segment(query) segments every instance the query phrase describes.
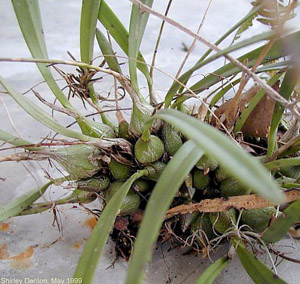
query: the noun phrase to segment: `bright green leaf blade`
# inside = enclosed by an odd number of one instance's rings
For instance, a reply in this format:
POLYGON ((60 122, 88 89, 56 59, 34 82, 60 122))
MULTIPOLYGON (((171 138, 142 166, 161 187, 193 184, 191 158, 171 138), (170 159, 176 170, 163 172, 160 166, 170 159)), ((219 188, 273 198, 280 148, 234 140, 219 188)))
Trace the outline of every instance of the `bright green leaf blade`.
POLYGON ((288 206, 284 211, 278 218, 274 220, 262 236, 262 240, 267 243, 275 243, 279 241, 285 236, 292 225, 296 222, 300 220, 300 200, 297 200, 297 201, 288 206))
POLYGON ((23 96, 6 83, 0 75, 0 83, 5 89, 12 98, 30 115, 37 120, 49 128, 67 137, 78 139, 84 141, 93 141, 94 139, 90 137, 71 130, 63 126, 58 123, 48 114, 24 96, 23 96))
POLYGON ((40 197, 45 191, 53 182, 52 180, 44 185, 40 188, 37 188, 30 191, 17 198, 8 204, 3 206, 0 206, 0 222, 17 215, 25 209, 40 197))
POLYGON ((253 254, 248 251, 242 244, 239 244, 236 250, 238 256, 243 266, 248 274, 254 282, 254 283, 259 284, 268 284, 266 283, 275 284, 287 284, 287 283, 276 275, 259 260, 253 256, 253 254))
POLYGON ((293 158, 289 158, 281 159, 269 162, 264 164, 265 167, 270 170, 277 170, 277 171, 281 169, 286 168, 293 166, 299 166, 300 164, 300 159, 299 157, 295 157, 293 158))
POLYGON ((81 61, 90 64, 93 56, 93 51, 96 28, 96 27, 100 4, 101 0, 83 0, 82 3, 81 15, 80 28, 80 47, 81 61))
POLYGON ((165 214, 169 207, 176 193, 188 174, 204 153, 191 141, 188 141, 179 149, 163 171, 154 189, 148 202, 135 244, 128 271, 126 282, 128 284, 137 284, 142 283, 144 276, 144 267, 151 258, 154 243, 156 242, 165 214))
MULTIPOLYGON (((48 57, 45 40, 44 39, 42 23, 40 14, 38 1, 34 0, 12 0, 13 7, 20 27, 25 41, 33 57, 34 58, 38 58, 47 59, 48 57)), ((75 110, 61 90, 55 81, 49 69, 45 64, 37 63, 37 66, 48 85, 54 94, 63 106, 70 109, 75 110)))
POLYGON ((116 71, 114 72, 122 73, 120 66, 113 50, 112 49, 112 48, 108 41, 102 32, 98 29, 96 29, 96 35, 97 41, 104 57, 106 62, 111 70, 116 71))
MULTIPOLYGON (((93 53, 95 36, 97 21, 101 0, 82 0, 81 14, 80 27, 80 49, 81 61, 90 64, 93 57, 93 53)), ((89 87, 89 94, 93 102, 98 106, 101 111, 102 109, 98 102, 97 97, 92 83, 89 87)), ((103 123, 107 119, 103 112, 101 116, 103 123)))
POLYGON ((216 94, 214 96, 210 102, 209 107, 210 105, 210 108, 216 105, 217 102, 230 90, 236 85, 240 82, 240 78, 228 83, 228 85, 224 87, 216 94))
POLYGON ((161 119, 172 125, 184 134, 188 138, 194 140, 200 148, 204 150, 207 154, 219 162, 222 167, 242 184, 256 192, 265 198, 275 203, 280 203, 284 201, 284 197, 278 185, 270 176, 270 174, 259 162, 244 151, 234 142, 219 131, 210 125, 203 123, 196 119, 180 112, 171 109, 167 109, 156 112, 158 113, 152 118, 161 119))
MULTIPOLYGON (((129 38, 128 32, 124 26, 108 5, 102 0, 100 6, 98 18, 101 23, 108 31, 123 51, 128 55, 128 36, 129 38)), ((149 86, 151 86, 152 82, 149 72, 148 68, 143 57, 139 51, 137 59, 140 62, 137 62, 137 66, 142 73, 143 73, 147 80, 149 86)))
POLYGON ((81 278, 83 283, 88 284, 92 282, 93 276, 104 247, 106 243, 115 220, 118 214, 122 202, 126 196, 134 181, 143 176, 145 173, 143 170, 132 175, 121 187, 113 196, 106 206, 102 212, 96 225, 93 230, 92 234, 86 244, 74 274, 74 278, 81 278))
MULTIPOLYGON (((0 140, 15 146, 20 147, 28 145, 33 145, 34 143, 28 141, 10 134, 0 129, 0 140)), ((41 147, 24 147, 24 149, 33 150, 39 150, 43 148, 41 147)))
POLYGON ((284 61, 281 61, 277 62, 262 66, 258 68, 257 68, 256 72, 258 73, 265 72, 276 71, 280 71, 282 72, 292 63, 288 60, 284 61))
MULTIPOLYGON (((242 71, 232 63, 229 63, 224 66, 216 70, 189 88, 196 93, 198 93, 206 89, 219 82, 225 78, 227 78, 232 75, 242 71)), ((261 64, 265 64, 269 62, 283 57, 289 54, 289 50, 285 49, 284 42, 295 41, 300 41, 300 32, 296 32, 289 35, 284 38, 277 40, 271 48, 261 64)), ((238 58, 239 62, 245 62, 245 60, 249 60, 247 66, 250 68, 255 64, 256 60, 259 56, 265 47, 264 45, 238 58)))
MULTIPOLYGON (((136 61, 141 42, 143 37, 146 26, 149 16, 149 14, 140 10, 137 4, 133 4, 132 6, 130 22, 129 30, 128 45, 129 67, 129 71, 131 83, 134 90, 139 94, 139 90, 137 76, 137 63, 136 61)), ((147 6, 152 7, 153 0, 142 0, 141 2, 147 6)))
MULTIPOLYGON (((216 47, 217 46, 222 42, 237 29, 255 15, 260 8, 264 5, 262 3, 254 8, 243 18, 233 26, 220 37, 215 43, 216 47)), ((188 70, 183 74, 178 79, 181 83, 186 84, 189 79, 192 75, 198 68, 197 67, 212 51, 212 49, 208 49, 192 68, 188 70)), ((165 100, 165 105, 166 109, 171 103, 172 99, 176 93, 182 86, 176 81, 174 81, 167 94, 165 100)))
POLYGON ((200 63, 196 65, 198 69, 219 58, 229 53, 240 49, 244 47, 249 46, 258 42, 271 39, 276 33, 273 31, 269 32, 266 32, 252 37, 239 42, 224 49, 216 53, 200 63))
MULTIPOLYGON (((198 63, 191 69, 184 74, 177 80, 181 81, 182 78, 185 79, 185 83, 187 81, 186 79, 188 78, 190 73, 192 73, 196 70, 197 70, 211 62, 219 58, 224 55, 229 54, 229 53, 258 42, 260 41, 269 39, 273 37, 276 33, 272 31, 273 32, 268 32, 260 34, 240 42, 234 45, 228 47, 216 53, 210 57, 198 63)), ((166 108, 171 101, 174 96, 174 91, 176 87, 180 83, 176 82, 173 87, 174 88, 170 89, 166 96, 165 100, 166 106, 166 108)), ((210 104, 212 105, 216 102, 214 102, 210 104)), ((174 106, 171 107, 174 108, 174 106)), ((177 100, 176 103, 177 105, 177 100)))
MULTIPOLYGON (((251 113, 257 105, 263 98, 266 93, 267 92, 263 89, 262 89, 257 92, 257 93, 251 100, 249 103, 248 107, 244 109, 244 110, 240 116, 236 123, 233 131, 235 132, 239 132, 242 128, 251 113)), ((269 78, 268 84, 271 86, 273 86, 283 74, 281 73, 276 73, 270 80, 269 78)))
POLYGON ((212 284, 215 279, 227 266, 229 262, 229 258, 227 257, 222 257, 209 266, 200 276, 194 284, 212 284))
MULTIPOLYGON (((277 138, 277 130, 285 108, 281 103, 277 102, 276 102, 270 127, 268 142, 268 156, 271 156, 272 154, 276 149, 277 145, 276 146, 277 138)), ((293 92, 296 84, 299 79, 299 76, 298 71, 293 68, 290 68, 286 73, 279 90, 279 93, 288 101, 293 92)))

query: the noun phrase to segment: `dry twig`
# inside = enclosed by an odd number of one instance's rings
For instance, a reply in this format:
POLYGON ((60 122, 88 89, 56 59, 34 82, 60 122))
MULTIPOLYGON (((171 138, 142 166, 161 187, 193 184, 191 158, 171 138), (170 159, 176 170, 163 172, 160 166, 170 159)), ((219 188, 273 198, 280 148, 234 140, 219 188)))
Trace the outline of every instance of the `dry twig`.
MULTIPOLYGON (((175 207, 168 210, 166 214, 165 219, 167 219, 179 214, 183 215, 186 214, 199 211, 200 212, 219 212, 226 211, 231 208, 235 208, 239 210, 244 209, 252 209, 263 208, 274 205, 272 203, 257 195, 244 195, 242 196, 232 196, 225 200, 224 198, 206 199, 198 203, 186 204, 180 205, 175 207)), ((300 196, 300 190, 291 190, 286 192, 285 191, 286 203, 291 202, 297 200, 300 196)))

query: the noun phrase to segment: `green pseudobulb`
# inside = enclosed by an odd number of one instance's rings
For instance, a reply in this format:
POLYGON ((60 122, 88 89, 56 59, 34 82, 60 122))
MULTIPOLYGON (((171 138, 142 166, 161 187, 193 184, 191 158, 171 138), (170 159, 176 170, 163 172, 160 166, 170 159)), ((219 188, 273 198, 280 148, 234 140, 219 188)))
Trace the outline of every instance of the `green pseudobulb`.
MULTIPOLYGON (((132 189, 130 189, 127 195, 123 201, 122 204, 120 208, 120 215, 126 215, 131 214, 138 210, 141 201, 140 198, 139 194, 132 189)), ((123 181, 117 181, 113 182, 105 193, 105 197, 107 202, 111 199, 114 194, 118 191, 125 182, 123 181)))
POLYGON ((182 140, 178 131, 173 128, 170 124, 165 123, 163 126, 162 131, 162 138, 166 152, 171 156, 173 156, 182 145, 182 140))
POLYGON ((156 136, 152 135, 150 135, 149 140, 143 140, 141 136, 137 141, 134 147, 135 158, 141 163, 144 164, 149 164, 154 162, 161 158, 164 152, 164 145, 162 141, 156 136))
POLYGON ((254 232, 259 233, 263 232, 268 226, 270 222, 270 219, 275 215, 276 211, 277 210, 273 207, 269 207, 265 208, 261 208, 257 209, 245 210, 242 213, 241 218, 241 222, 244 224, 248 225, 254 232))
POLYGON ((125 164, 123 164, 117 161, 112 158, 110 163, 109 164, 109 168, 113 176, 116 180, 125 179, 127 179, 130 175, 131 171, 131 167, 129 165, 125 164))
POLYGON ((97 147, 90 145, 80 144, 82 145, 73 145, 66 147, 58 149, 52 149, 49 154, 51 158, 57 161, 69 174, 72 178, 77 179, 82 179, 90 177, 94 175, 101 169, 101 165, 97 159, 100 153, 97 147))
POLYGON ((209 213, 209 217, 211 222, 213 226, 216 231, 222 234, 233 224, 231 223, 236 223, 236 214, 235 209, 232 208, 227 211, 215 213, 209 213))

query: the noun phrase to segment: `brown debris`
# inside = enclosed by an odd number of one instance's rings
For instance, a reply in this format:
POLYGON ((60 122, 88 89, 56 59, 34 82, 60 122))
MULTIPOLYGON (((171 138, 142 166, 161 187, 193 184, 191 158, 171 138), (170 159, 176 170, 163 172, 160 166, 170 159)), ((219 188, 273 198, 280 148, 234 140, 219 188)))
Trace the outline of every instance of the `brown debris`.
POLYGON ((244 136, 253 137, 257 137, 266 138, 268 134, 272 118, 275 105, 275 100, 267 95, 266 94, 253 110, 246 121, 241 130, 244 135, 244 136))
MULTIPOLYGON (((200 212, 219 212, 226 211, 231 208, 235 208, 239 210, 244 209, 252 209, 263 208, 268 207, 274 205, 272 203, 257 195, 245 195, 241 196, 232 196, 225 200, 223 198, 207 199, 203 200, 199 203, 185 204, 177 206, 167 211, 165 219, 167 219, 179 214, 186 214, 199 211, 200 212)), ((291 190, 285 193, 287 203, 297 200, 300 196, 300 190, 291 190)))
MULTIPOLYGON (((265 95, 252 111, 246 121, 241 130, 244 136, 251 137, 256 137, 265 138, 267 137, 276 101, 268 95, 265 95)), ((237 107, 232 106, 233 99, 227 101, 218 108, 215 112, 215 114, 225 126, 227 128, 230 130, 233 128, 239 116, 247 107, 247 106, 257 93, 260 89, 259 86, 254 86, 245 93, 243 95, 239 101, 237 107)), ((217 119, 213 117, 211 121, 212 125, 218 125, 217 119)), ((272 87, 278 92, 279 83, 277 83, 272 87)))

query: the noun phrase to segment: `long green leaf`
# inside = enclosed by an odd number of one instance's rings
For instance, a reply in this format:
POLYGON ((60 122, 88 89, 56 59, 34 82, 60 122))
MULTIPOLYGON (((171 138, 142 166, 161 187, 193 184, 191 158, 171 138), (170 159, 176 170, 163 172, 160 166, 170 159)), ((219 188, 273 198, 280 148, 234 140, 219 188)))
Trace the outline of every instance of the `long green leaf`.
POLYGON ((151 258, 153 246, 158 237, 165 213, 168 209, 176 193, 188 174, 204 153, 191 141, 188 141, 179 149, 172 159, 167 165, 160 177, 155 187, 147 204, 145 212, 135 244, 128 271, 126 282, 128 284, 137 284, 142 283, 144 276, 144 266, 151 258))
POLYGON ((248 251, 242 244, 239 244, 236 250, 238 256, 243 266, 248 274, 254 282, 254 283, 259 284, 287 284, 287 283, 276 275, 267 267, 259 260, 253 256, 253 254, 248 251))
MULTIPOLYGON (((240 42, 236 44, 222 50, 216 53, 212 56, 196 64, 190 71, 185 73, 188 78, 188 74, 194 72, 193 68, 196 68, 196 70, 200 69, 202 67, 224 55, 242 48, 258 42, 260 41, 269 39, 273 37, 276 33, 272 31, 273 32, 269 32, 263 33, 240 42)), ((169 102, 169 100, 173 98, 174 94, 174 88, 167 93, 165 101, 166 103, 166 107, 168 106, 169 102)), ((172 108, 174 108, 178 103, 179 98, 178 100, 177 98, 175 105, 172 105, 172 108)), ((214 105, 215 103, 215 99, 219 97, 217 96, 214 100, 214 101, 210 103, 210 105, 214 105)), ((173 86, 177 86, 179 84, 178 82, 173 86)), ((219 95, 224 95, 221 91, 219 95)), ((183 101, 187 99, 187 98, 183 100, 183 101)), ((226 87, 229 88, 230 86, 226 87)))
POLYGON ((213 127, 183 113, 171 109, 159 111, 152 119, 160 119, 164 120, 182 132, 186 137, 195 141, 200 148, 204 150, 207 154, 219 162, 222 167, 242 184, 256 192, 265 198, 275 203, 280 203, 284 201, 284 197, 279 187, 275 181, 270 178, 270 174, 259 162, 244 151, 236 144, 222 133, 213 127))
POLYGON ((101 0, 83 0, 82 3, 81 15, 80 30, 80 45, 81 61, 90 64, 93 56, 94 41, 95 37, 96 27, 99 10, 101 0))
POLYGON ((213 61, 221 57, 222 56, 234 51, 238 50, 244 47, 249 46, 258 42, 270 39, 271 39, 276 33, 272 31, 270 32, 266 32, 252 37, 248 39, 246 39, 228 47, 216 53, 205 60, 204 59, 201 63, 197 64, 197 69, 199 69, 204 66, 213 61))
POLYGON ((0 75, 0 83, 5 89, 12 98, 30 115, 37 120, 49 128, 65 136, 77 139, 84 141, 94 141, 95 139, 71 130, 63 126, 58 123, 48 114, 24 96, 23 96, 15 90, 8 84, 4 80, 0 75))
POLYGON ((227 86, 224 87, 215 95, 214 96, 210 102, 210 107, 211 107, 215 106, 218 101, 230 90, 233 89, 234 86, 240 82, 240 78, 228 83, 227 86))
POLYGON ((281 159, 269 162, 264 164, 265 167, 270 170, 279 170, 285 168, 287 168, 293 166, 299 166, 300 164, 300 157, 296 157, 292 158, 289 158, 281 159))
MULTIPOLYGON (((226 78, 232 75, 240 72, 240 69, 232 63, 229 63, 224 66, 214 71, 209 75, 199 81, 189 88, 196 93, 199 93, 226 78)), ((296 32, 283 38, 275 41, 275 42, 265 57, 261 64, 265 64, 269 62, 283 57, 288 55, 290 51, 285 48, 284 42, 295 41, 300 41, 300 32, 296 32)), ((247 66, 251 67, 255 64, 256 60, 259 56, 265 47, 265 45, 253 50, 242 56, 237 59, 241 62, 245 62, 245 60, 249 60, 247 66)))
MULTIPOLYGON (((237 23, 233 26, 220 37, 215 43, 216 47, 217 46, 222 42, 231 34, 242 25, 255 15, 260 10, 263 5, 264 4, 260 4, 249 12, 248 14, 237 23)), ((188 70, 183 74, 178 79, 181 83, 186 84, 189 79, 192 75, 198 68, 198 64, 202 64, 201 63, 212 51, 212 49, 208 49, 192 68, 188 70)), ((178 90, 178 89, 182 88, 180 84, 176 81, 174 81, 167 94, 165 100, 165 108, 169 107, 170 103, 171 103, 172 99, 178 90)))
POLYGON ((288 60, 284 60, 286 61, 281 61, 262 66, 258 68, 257 68, 256 72, 258 73, 265 72, 275 71, 279 71, 284 72, 282 71, 288 68, 288 66, 292 63, 288 60))
MULTIPOLYGON (((80 45, 81 61, 90 64, 93 57, 94 42, 95 38, 97 20, 100 6, 101 0, 83 0, 82 3, 81 15, 80 28, 80 45)), ((98 101, 94 87, 91 83, 89 89, 89 94, 92 100, 97 106, 101 112, 100 115, 104 124, 114 127, 112 123, 105 114, 102 110, 102 108, 98 101)))
MULTIPOLYGON (((13 7, 20 27, 25 41, 33 57, 34 58, 38 58, 47 59, 48 57, 44 36, 38 1, 36 0, 12 0, 13 7)), ((76 111, 76 109, 72 106, 55 81, 49 69, 45 64, 37 63, 37 66, 48 85, 54 94, 63 106, 70 109, 76 111)))
POLYGON ((93 276, 104 247, 106 243, 113 225, 116 217, 118 214, 122 202, 126 196, 134 181, 143 176, 147 172, 141 171, 132 175, 120 188, 113 196, 104 209, 89 239, 86 244, 74 274, 74 278, 81 278, 83 284, 88 284, 92 282, 93 276))
MULTIPOLYGON (((277 134, 277 130, 284 111, 285 110, 284 106, 280 103, 276 102, 270 127, 268 142, 268 151, 267 155, 270 156, 272 155, 276 148, 277 134)), ((296 84, 299 79, 299 75, 297 70, 293 68, 290 68, 286 73, 279 90, 279 92, 286 100, 290 100, 289 99, 294 90, 294 88, 296 84)))
MULTIPOLYGON (((249 104, 247 108, 246 107, 237 121, 233 131, 235 132, 239 132, 242 128, 247 119, 251 113, 257 105, 263 98, 266 93, 267 92, 263 89, 262 89, 257 92, 257 93, 252 99, 249 104)), ((281 73, 277 73, 279 74, 275 74, 270 80, 269 78, 268 84, 271 86, 273 86, 283 74, 281 73)))
POLYGON ((96 29, 96 35, 97 41, 104 57, 106 62, 111 70, 116 71, 114 72, 122 73, 120 66, 113 50, 112 49, 112 48, 108 41, 102 32, 98 29, 96 29))
MULTIPOLYGON (((79 190, 75 189, 72 193, 72 194, 65 198, 61 199, 55 200, 55 206, 62 205, 76 203, 80 203, 80 204, 92 202, 95 199, 92 192, 86 192, 88 191, 83 192, 79 190)), ((43 202, 41 203, 35 203, 31 204, 28 208, 19 213, 18 216, 22 216, 40 213, 44 212, 53 207, 53 202, 43 202)))
POLYGON ((229 262, 229 258, 227 257, 222 257, 209 266, 200 276, 194 284, 212 284, 215 279, 227 266, 229 262))
MULTIPOLYGON (((123 51, 128 55, 128 36, 129 38, 128 32, 124 26, 108 5, 102 0, 100 6, 98 18, 102 24, 108 31, 123 51)), ((139 69, 144 75, 146 77, 149 88, 151 91, 152 80, 150 76, 148 68, 143 57, 139 51, 137 59, 138 60, 137 65, 139 69)))
POLYGON ((262 236, 262 240, 267 243, 274 243, 281 240, 286 234, 292 225, 296 222, 300 220, 300 200, 297 200, 297 201, 288 206, 284 211, 278 218, 274 220, 262 236))
MULTIPOLYGON (((34 145, 34 143, 28 141, 10 134, 0 129, 0 140, 15 146, 20 147, 30 145, 34 145)), ((39 150, 43 148, 41 147, 24 147, 24 149, 31 150, 39 150)))
MULTIPOLYGON (((139 90, 137 76, 137 63, 136 61, 141 42, 143 37, 146 25, 148 20, 149 14, 144 12, 139 9, 138 5, 134 4, 132 6, 130 22, 129 31, 128 45, 129 65, 129 72, 132 86, 138 95, 139 94, 139 90)), ((152 8, 153 0, 143 0, 140 2, 152 8)))
POLYGON ((0 207, 0 222, 17 215, 29 206, 40 197, 53 182, 52 180, 44 185, 40 188, 37 188, 30 191, 17 198, 8 204, 0 207))

